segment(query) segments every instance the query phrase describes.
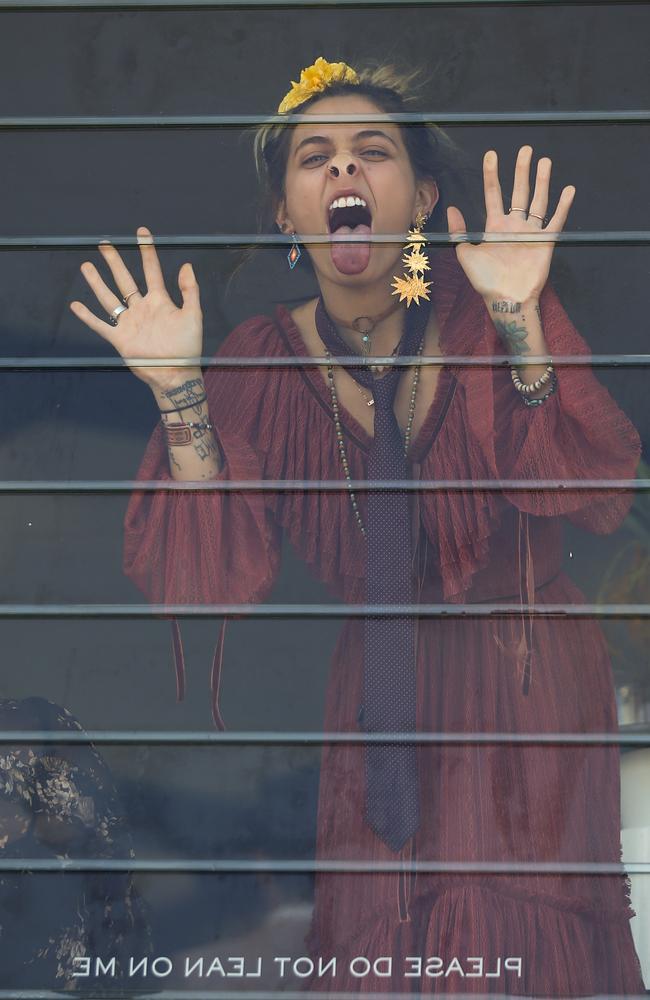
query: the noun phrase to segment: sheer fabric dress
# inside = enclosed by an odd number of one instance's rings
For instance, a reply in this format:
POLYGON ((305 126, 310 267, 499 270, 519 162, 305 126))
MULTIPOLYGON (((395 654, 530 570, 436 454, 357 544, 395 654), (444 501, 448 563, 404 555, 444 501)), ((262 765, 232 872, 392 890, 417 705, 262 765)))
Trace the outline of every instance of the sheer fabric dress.
MULTIPOLYGON (((629 883, 623 873, 540 872, 547 865, 620 864, 619 751, 617 745, 454 741, 420 744, 421 826, 402 853, 405 871, 318 872, 314 912, 306 944, 312 956, 337 956, 337 979, 312 979, 312 990, 460 992, 560 995, 643 993, 644 988, 630 927, 629 883), (404 977, 406 956, 441 956, 447 969, 453 958, 484 957, 484 972, 496 970, 498 957, 521 956, 521 973, 467 976, 468 964, 440 976, 404 977), (355 978, 346 971, 353 956, 392 956, 392 975, 355 978), (410 861, 481 863, 482 871, 414 871, 410 861)), ((256 603, 268 597, 278 572, 282 533, 333 595, 344 602, 364 603, 365 544, 346 491, 134 492, 126 514, 124 570, 153 603, 256 603)), ((603 632, 595 619, 531 618, 421 617, 418 624, 418 731, 443 734, 615 733, 618 729, 612 669, 603 632)), ((588 366, 556 366, 558 390, 540 406, 525 407, 506 367, 444 365, 423 424, 411 441, 408 456, 412 478, 433 481, 634 479, 641 448, 638 432, 588 366)), ((598 535, 618 529, 633 501, 633 491, 531 489, 422 489, 412 499, 419 603, 583 604, 587 598, 562 569, 563 520, 598 535)), ((211 414, 226 461, 216 480, 343 480, 329 390, 288 310, 280 305, 269 315, 255 316, 232 331, 217 353, 227 357, 306 357, 304 367, 208 369, 205 376, 211 414)), ((322 750, 317 843, 318 859, 383 863, 397 858, 364 822, 363 747, 336 743, 322 750)), ((505 353, 482 300, 470 286, 451 247, 432 254, 432 292, 443 357, 505 353)), ((325 732, 359 732, 363 653, 363 620, 351 617, 342 625, 330 669, 323 722, 325 732)), ((591 354, 549 283, 539 301, 545 337, 552 357, 591 354)), ((352 479, 365 479, 370 436, 343 406, 341 416, 352 479)), ((156 427, 137 473, 141 480, 172 480, 161 426, 156 427)), ((365 494, 357 494, 363 516, 365 494)))

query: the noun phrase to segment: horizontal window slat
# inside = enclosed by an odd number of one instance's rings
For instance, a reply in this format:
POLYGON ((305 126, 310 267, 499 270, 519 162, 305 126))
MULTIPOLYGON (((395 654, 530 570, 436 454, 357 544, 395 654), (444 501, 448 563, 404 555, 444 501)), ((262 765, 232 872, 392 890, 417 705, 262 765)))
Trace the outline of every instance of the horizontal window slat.
MULTIPOLYGON (((165 358, 129 358, 128 362, 119 356, 105 357, 12 357, 0 358, 0 371, 70 371, 75 370, 98 371, 122 370, 135 367, 164 367, 172 364, 176 367, 229 368, 256 368, 301 369, 330 364, 336 367, 368 364, 367 356, 349 356, 343 361, 336 357, 314 356, 305 357, 296 356, 276 357, 259 356, 251 357, 198 357, 190 359, 169 357, 165 358)), ((416 365, 458 367, 509 367, 514 363, 535 364, 553 362, 554 366, 621 368, 646 367, 650 362, 650 354, 625 354, 553 355, 486 355, 479 356, 453 355, 404 355, 399 357, 373 356, 373 363, 393 364, 397 367, 410 367, 416 365)))
MULTIPOLYGON (((642 108, 561 111, 555 110, 479 112, 397 112, 390 116, 381 113, 367 114, 310 115, 309 120, 314 124, 365 123, 382 123, 388 121, 417 126, 433 123, 443 126, 479 126, 491 124, 512 125, 587 124, 636 124, 650 121, 650 111, 642 108)), ((301 120, 300 115, 232 115, 46 115, 0 116, 0 130, 105 129, 179 129, 247 128, 269 123, 298 124, 301 120)))
MULTIPOLYGON (((157 10, 198 11, 238 8, 245 10, 266 9, 348 7, 364 9, 409 6, 419 8, 490 7, 522 7, 621 6, 620 0, 550 0, 410 0, 406 3, 395 0, 23 0, 0 0, 0 11, 22 12, 27 11, 153 11, 157 10)), ((643 6, 648 0, 625 0, 625 6, 643 6)))
MULTIPOLYGON (((577 246, 650 246, 650 230, 551 232, 547 230, 525 232, 493 233, 473 231, 454 237, 447 233, 425 232, 427 243, 433 246, 454 246, 461 242, 486 242, 501 244, 525 242, 550 243, 577 246)), ((231 234, 154 234, 155 247, 213 248, 285 247, 291 245, 291 238, 284 234, 264 233, 231 234)), ((136 235, 41 235, 0 236, 0 250, 63 250, 96 248, 101 240, 106 240, 116 247, 140 247, 136 235)), ((407 233, 372 233, 361 235, 303 234, 302 243, 320 245, 355 243, 402 245, 406 239, 407 233)))
MULTIPOLYGON (((215 860, 209 859, 186 860, 176 859, 83 859, 3 858, 0 862, 0 871, 35 872, 65 872, 110 871, 162 873, 249 873, 270 872, 281 874, 328 872, 373 873, 403 871, 403 861, 285 860, 281 861, 232 859, 215 860)), ((650 862, 630 862, 625 865, 605 862, 582 863, 578 862, 440 862, 413 861, 408 864, 411 871, 439 873, 532 874, 571 874, 597 876, 628 874, 650 875, 650 862)))
POLYGON ((506 745, 510 744, 595 746, 613 745, 643 748, 650 746, 650 729, 641 730, 643 723, 627 726, 623 732, 555 733, 497 732, 422 732, 388 733, 299 731, 295 732, 260 731, 193 731, 102 730, 64 731, 40 730, 0 731, 0 744, 26 745, 40 743, 59 745, 87 744, 131 746, 194 746, 203 747, 211 745, 282 746, 364 745, 374 743, 410 743, 418 745, 506 745), (633 726, 639 727, 631 732, 627 730, 633 726))
MULTIPOLYGON (((249 1000, 272 1000, 276 997, 280 997, 284 1000, 313 1000, 314 991, 307 991, 280 989, 250 990, 193 990, 170 991, 163 989, 156 989, 155 993, 143 993, 134 985, 128 999, 142 997, 142 1000, 240 1000, 243 995, 249 1000)), ((63 992, 46 990, 22 990, 0 991, 0 1000, 62 1000, 63 992)), ((480 993, 472 991, 471 994, 455 992, 447 995, 452 996, 457 1000, 511 1000, 513 994, 497 993, 480 993)), ((431 1000, 431 991, 424 992, 418 991, 401 992, 390 990, 390 1000, 431 1000)), ((75 990, 75 996, 82 998, 91 997, 95 1000, 115 1000, 115 990, 108 992, 100 992, 95 984, 90 993, 85 993, 82 987, 75 990)), ((359 992, 347 992, 328 989, 326 993, 327 1000, 359 1000, 359 992)), ((363 990, 363 1000, 385 1000, 386 994, 363 990)), ((648 1000, 647 994, 637 995, 626 993, 625 1000, 648 1000)), ((610 1000, 609 996, 602 994, 598 996, 592 996, 591 1000, 610 1000)), ((160 977, 159 982, 165 981, 160 977)))
MULTIPOLYGON (((163 989, 156 989, 155 993, 144 993, 133 985, 128 999, 142 997, 142 1000, 240 1000, 243 995, 249 1000, 272 1000, 276 997, 280 997, 284 1000, 313 1000, 314 991, 306 991, 281 989, 251 990, 193 990, 170 991, 163 989)), ((0 991, 0 1000, 62 1000, 63 992, 45 990, 22 990, 0 991)), ((474 991, 470 994, 460 993, 447 994, 458 1000, 511 1000, 513 994, 497 993, 479 993, 474 991)), ((390 1000, 431 1000, 431 991, 424 992, 418 991, 401 992, 390 990, 390 1000)), ((95 984, 89 993, 84 992, 83 987, 76 989, 74 995, 81 998, 91 997, 95 1000, 114 1000, 116 994, 114 989, 110 992, 100 992, 95 984)), ((328 989, 326 993, 327 1000, 359 1000, 359 992, 346 992, 328 989)), ((384 1000, 386 993, 368 992, 363 990, 363 1000, 384 1000)), ((625 1000, 648 1000, 647 994, 637 995, 626 993, 625 1000)), ((603 994, 598 997, 594 996, 591 1000, 610 1000, 609 996, 603 994)))
POLYGON ((304 480, 181 481, 159 480, 91 481, 87 480, 67 481, 0 481, 0 495, 77 494, 109 494, 130 493, 135 490, 145 492, 268 492, 289 493, 293 492, 318 493, 356 491, 392 492, 397 491, 429 492, 516 491, 558 491, 567 492, 584 490, 606 492, 628 489, 640 492, 650 490, 650 479, 572 480, 567 479, 547 480, 374 480, 304 480))
POLYGON ((0 619, 127 619, 245 617, 265 619, 288 618, 346 619, 369 616, 380 617, 474 618, 519 617, 524 614, 537 618, 553 618, 644 619, 650 617, 650 604, 581 604, 575 603, 534 605, 523 603, 498 603, 479 602, 472 604, 411 604, 389 605, 371 604, 206 604, 202 605, 114 604, 0 604, 0 619))

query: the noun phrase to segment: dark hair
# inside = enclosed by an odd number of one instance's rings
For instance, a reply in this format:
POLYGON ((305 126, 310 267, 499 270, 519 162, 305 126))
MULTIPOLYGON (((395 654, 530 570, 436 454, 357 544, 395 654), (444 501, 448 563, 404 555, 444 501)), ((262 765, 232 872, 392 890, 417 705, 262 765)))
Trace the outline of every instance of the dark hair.
MULTIPOLYGON (((428 231, 447 232, 446 208, 459 200, 472 209, 472 199, 467 181, 473 170, 468 163, 465 154, 441 127, 429 120, 412 124, 398 123, 416 178, 432 177, 436 180, 440 195, 427 224, 428 231)), ((402 72, 393 65, 369 65, 357 72, 359 83, 336 81, 296 107, 295 114, 300 114, 322 98, 340 96, 366 96, 390 119, 395 114, 408 114, 411 104, 422 100, 422 88, 427 79, 421 67, 402 72)), ((260 186, 260 198, 257 215, 258 233, 277 233, 275 215, 279 201, 283 197, 287 162, 295 119, 292 124, 276 120, 259 126, 254 133, 254 158, 260 186)), ((232 273, 228 285, 239 269, 255 255, 256 247, 244 251, 232 273)))

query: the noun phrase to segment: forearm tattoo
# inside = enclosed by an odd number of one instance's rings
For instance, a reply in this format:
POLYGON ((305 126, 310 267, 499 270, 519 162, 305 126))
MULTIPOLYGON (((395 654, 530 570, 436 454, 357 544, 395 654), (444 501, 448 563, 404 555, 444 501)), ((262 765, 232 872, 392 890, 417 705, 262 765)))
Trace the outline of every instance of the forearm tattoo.
POLYGON ((220 460, 220 452, 210 428, 197 426, 190 427, 187 422, 191 422, 195 419, 192 415, 193 410, 198 424, 210 422, 207 413, 205 387, 201 378, 195 378, 171 389, 164 390, 163 394, 180 413, 164 413, 161 418, 165 426, 169 429, 168 440, 168 452, 171 466, 182 472, 182 467, 174 453, 175 448, 191 445, 195 453, 203 462, 212 457, 220 460))
POLYGON ((199 458, 203 461, 213 456, 219 458, 220 452, 210 429, 201 427, 191 427, 184 423, 178 423, 168 419, 164 421, 165 426, 178 432, 173 439, 168 438, 168 453, 171 464, 180 471, 181 467, 174 453, 174 449, 191 445, 199 458))
MULTIPOLYGON (((509 353, 516 355, 522 355, 530 352, 530 348, 527 342, 528 331, 525 325, 525 316, 521 314, 521 319, 508 320, 495 318, 499 313, 516 314, 521 313, 522 302, 507 300, 493 300, 490 307, 494 324, 509 353)), ((541 322, 541 313, 538 303, 534 307, 537 315, 541 322)))
POLYGON ((179 463, 176 459, 172 448, 168 446, 168 453, 170 464, 178 470, 181 471, 181 467, 179 463))
POLYGON ((218 451, 211 431, 198 428, 193 428, 192 433, 194 450, 199 458, 204 461, 212 456, 218 456, 218 451))

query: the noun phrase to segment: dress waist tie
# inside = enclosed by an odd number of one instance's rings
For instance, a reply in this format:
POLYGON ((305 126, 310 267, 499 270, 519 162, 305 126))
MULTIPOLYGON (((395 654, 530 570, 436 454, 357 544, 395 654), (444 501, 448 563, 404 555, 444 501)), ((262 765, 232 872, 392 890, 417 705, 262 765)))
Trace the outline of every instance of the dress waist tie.
MULTIPOLYGON (((226 727, 219 707, 220 690, 226 627, 228 618, 224 617, 221 624, 213 656, 210 679, 212 716, 216 728, 221 731, 225 731, 226 727)), ((172 643, 178 702, 183 701, 185 694, 185 681, 186 677, 185 662, 180 625, 177 618, 171 616, 172 638, 172 643)))

